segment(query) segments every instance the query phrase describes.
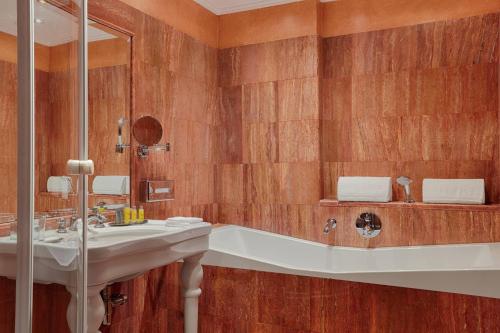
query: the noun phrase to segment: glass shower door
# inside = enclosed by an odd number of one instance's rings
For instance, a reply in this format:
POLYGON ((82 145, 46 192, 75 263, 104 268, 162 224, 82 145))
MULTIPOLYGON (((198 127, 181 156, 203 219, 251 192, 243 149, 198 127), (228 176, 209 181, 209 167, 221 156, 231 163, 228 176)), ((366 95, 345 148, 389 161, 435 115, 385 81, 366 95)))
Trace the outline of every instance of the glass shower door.
POLYGON ((17 227, 16 332, 44 331, 51 332, 86 332, 87 278, 87 178, 93 168, 87 152, 87 86, 86 33, 86 1, 34 0, 18 0, 18 9, 24 14, 18 16, 19 73, 18 146, 17 227))

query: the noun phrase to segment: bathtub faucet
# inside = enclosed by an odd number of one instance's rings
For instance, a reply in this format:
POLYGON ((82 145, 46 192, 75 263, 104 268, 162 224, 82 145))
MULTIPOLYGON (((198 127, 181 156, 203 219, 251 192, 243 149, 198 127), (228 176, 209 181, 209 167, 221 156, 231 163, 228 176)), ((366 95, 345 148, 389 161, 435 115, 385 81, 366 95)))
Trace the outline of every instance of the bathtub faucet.
POLYGON ((325 235, 329 234, 332 230, 336 228, 337 223, 336 219, 332 218, 329 218, 326 223, 324 227, 323 232, 325 235))

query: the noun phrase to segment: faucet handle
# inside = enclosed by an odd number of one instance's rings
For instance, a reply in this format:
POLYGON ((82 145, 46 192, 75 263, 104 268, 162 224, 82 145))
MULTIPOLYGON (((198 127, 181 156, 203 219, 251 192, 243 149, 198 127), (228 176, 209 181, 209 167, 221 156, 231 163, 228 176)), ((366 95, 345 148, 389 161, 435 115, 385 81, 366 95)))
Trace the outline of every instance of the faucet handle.
POLYGON ((61 217, 62 218, 58 219, 58 226, 57 233, 67 233, 67 228, 66 221, 65 219, 61 217))
POLYGON ((323 229, 323 233, 326 235, 327 234, 331 231, 336 228, 337 224, 337 222, 335 218, 329 218, 326 222, 326 223, 323 229))
POLYGON ((382 226, 381 222, 379 218, 376 214, 372 213, 365 212, 358 217, 355 222, 355 226, 358 233, 360 235, 364 238, 372 238, 376 236, 381 232, 382 226))

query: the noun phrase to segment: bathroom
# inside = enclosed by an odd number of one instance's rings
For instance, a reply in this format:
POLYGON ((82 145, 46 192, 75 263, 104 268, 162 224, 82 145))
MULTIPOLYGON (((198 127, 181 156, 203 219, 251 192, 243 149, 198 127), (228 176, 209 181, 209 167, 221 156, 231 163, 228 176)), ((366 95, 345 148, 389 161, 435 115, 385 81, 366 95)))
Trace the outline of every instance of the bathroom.
POLYGON ((348 1, 164 0, 2 0, 0 15, 0 144, 2 148, 0 190, 0 332, 221 332, 228 333, 287 332, 500 332, 500 288, 500 121, 499 84, 500 0, 366 0, 348 1))

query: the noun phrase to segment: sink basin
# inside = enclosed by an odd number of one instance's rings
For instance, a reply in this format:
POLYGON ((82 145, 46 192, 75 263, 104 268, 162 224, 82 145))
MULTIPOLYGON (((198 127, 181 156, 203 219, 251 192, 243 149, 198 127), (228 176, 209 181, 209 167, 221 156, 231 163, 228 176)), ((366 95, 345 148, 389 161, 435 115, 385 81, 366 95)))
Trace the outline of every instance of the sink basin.
MULTIPOLYGON (((89 311, 88 320, 89 332, 97 332, 104 314, 104 305, 100 296, 100 291, 110 284, 130 279, 154 268, 160 267, 182 259, 192 264, 187 265, 186 279, 190 281, 198 281, 189 278, 190 274, 200 275, 201 267, 199 260, 208 249, 208 236, 211 230, 211 225, 207 223, 173 226, 166 226, 164 221, 149 220, 148 224, 119 227, 91 228, 88 234, 88 295, 89 309, 92 303, 93 312, 89 311)), ((76 288, 75 284, 78 265, 78 242, 74 240, 80 236, 75 232, 62 235, 50 230, 45 237, 55 236, 64 237, 63 241, 54 244, 37 241, 34 242, 34 281, 40 283, 56 283, 64 285, 73 297, 69 307, 76 306, 76 288)), ((7 237, 2 237, 0 241, 0 259, 1 275, 6 277, 15 279, 16 269, 16 242, 11 240, 7 237)), ((72 317, 74 310, 68 311, 68 317, 72 317)), ((75 323, 74 318, 68 318, 69 323, 75 323)), ((199 287, 192 284, 191 289, 199 287)))
POLYGON ((150 239, 167 232, 177 231, 181 231, 182 227, 170 227, 154 226, 143 225, 145 226, 115 227, 109 227, 101 229, 92 229, 88 236, 89 247, 108 246, 111 244, 126 242, 134 242, 138 240, 143 240, 150 239))

